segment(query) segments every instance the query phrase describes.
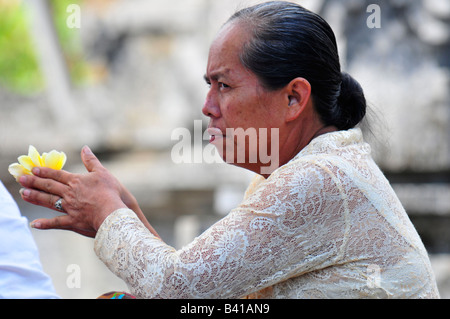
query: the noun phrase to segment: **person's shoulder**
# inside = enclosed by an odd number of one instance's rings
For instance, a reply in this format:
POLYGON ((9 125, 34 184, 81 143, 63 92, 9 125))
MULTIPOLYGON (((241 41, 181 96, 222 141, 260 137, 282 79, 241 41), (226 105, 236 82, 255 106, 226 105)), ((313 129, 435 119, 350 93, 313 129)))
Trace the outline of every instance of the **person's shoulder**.
POLYGON ((273 172, 267 180, 268 183, 285 189, 290 187, 301 188, 307 188, 318 184, 323 185, 324 183, 329 181, 335 166, 333 159, 329 156, 308 155, 306 156, 298 157, 273 172))
POLYGON ((20 211, 18 207, 16 202, 10 193, 3 184, 0 179, 0 215, 8 216, 8 218, 13 218, 11 217, 17 218, 21 217, 20 211))

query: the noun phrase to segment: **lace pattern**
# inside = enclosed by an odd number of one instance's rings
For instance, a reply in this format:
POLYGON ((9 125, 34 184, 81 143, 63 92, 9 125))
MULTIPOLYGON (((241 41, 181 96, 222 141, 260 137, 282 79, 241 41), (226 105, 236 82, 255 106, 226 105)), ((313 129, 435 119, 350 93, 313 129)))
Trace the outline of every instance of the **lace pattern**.
POLYGON ((177 251, 154 236, 147 230, 131 210, 123 209, 116 211, 105 220, 97 234, 94 248, 98 256, 113 272, 127 283, 131 293, 140 298, 398 298, 438 298, 439 295, 426 250, 402 206, 388 182, 370 156, 370 146, 364 142, 360 129, 324 134, 315 139, 287 164, 277 170, 267 179, 257 175, 248 188, 240 205, 185 247, 177 251))

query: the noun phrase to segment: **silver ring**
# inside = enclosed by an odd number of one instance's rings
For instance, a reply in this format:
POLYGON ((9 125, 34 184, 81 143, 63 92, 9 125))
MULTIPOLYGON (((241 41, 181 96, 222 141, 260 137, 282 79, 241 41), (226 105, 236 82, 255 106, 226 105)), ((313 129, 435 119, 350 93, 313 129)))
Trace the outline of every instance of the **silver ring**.
POLYGON ((60 211, 64 211, 63 207, 62 206, 62 198, 61 198, 57 200, 55 204, 55 208, 60 211))

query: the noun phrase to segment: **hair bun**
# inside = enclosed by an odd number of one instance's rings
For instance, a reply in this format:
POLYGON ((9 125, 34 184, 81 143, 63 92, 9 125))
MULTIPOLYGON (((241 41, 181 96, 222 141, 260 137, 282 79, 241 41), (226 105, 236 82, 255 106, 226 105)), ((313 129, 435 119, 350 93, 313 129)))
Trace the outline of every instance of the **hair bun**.
POLYGON ((352 128, 359 124, 366 114, 366 101, 363 90, 360 84, 351 76, 347 73, 343 72, 341 74, 342 79, 340 95, 339 94, 337 105, 339 109, 339 117, 336 121, 337 127, 342 130, 347 130, 352 128))

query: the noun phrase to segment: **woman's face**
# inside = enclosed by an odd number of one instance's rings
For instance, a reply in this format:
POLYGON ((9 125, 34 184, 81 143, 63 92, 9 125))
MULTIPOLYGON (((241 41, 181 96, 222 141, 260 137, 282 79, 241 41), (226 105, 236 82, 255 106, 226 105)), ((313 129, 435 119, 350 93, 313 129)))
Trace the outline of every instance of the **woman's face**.
POLYGON ((261 158, 257 146, 266 147, 266 152, 273 150, 279 151, 278 145, 273 145, 276 140, 273 133, 283 124, 283 105, 287 104, 287 98, 281 91, 268 91, 262 87, 256 75, 242 65, 239 55, 249 34, 247 30, 238 24, 231 23, 225 26, 220 32, 211 46, 209 56, 205 78, 210 87, 202 112, 211 119, 208 130, 211 136, 210 142, 216 146, 223 159, 227 162, 250 169, 256 172, 261 158), (240 157, 245 150, 245 160, 240 157))

